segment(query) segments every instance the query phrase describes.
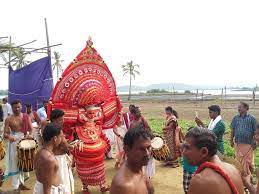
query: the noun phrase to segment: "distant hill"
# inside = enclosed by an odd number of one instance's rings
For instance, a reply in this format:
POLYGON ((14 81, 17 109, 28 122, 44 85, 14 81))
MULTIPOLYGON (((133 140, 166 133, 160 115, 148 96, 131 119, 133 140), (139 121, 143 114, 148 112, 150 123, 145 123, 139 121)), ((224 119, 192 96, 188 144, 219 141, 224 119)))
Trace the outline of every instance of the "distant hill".
MULTIPOLYGON (((193 85, 181 83, 173 83, 175 84, 169 83, 160 83, 158 84, 152 84, 145 87, 134 85, 132 87, 132 91, 145 91, 155 89, 166 90, 171 91, 173 86, 175 90, 197 90, 195 89, 204 90, 212 90, 225 88, 225 85, 193 85)), ((254 85, 252 84, 245 84, 247 85, 242 84, 234 83, 236 84, 231 84, 227 85, 227 88, 230 89, 239 89, 243 90, 245 87, 245 90, 252 89, 254 85)), ((117 87, 117 91, 120 92, 128 92, 129 88, 129 86, 127 85, 125 86, 121 86, 117 87)))
MULTIPOLYGON (((223 86, 209 86, 203 85, 205 86, 200 85, 200 86, 191 85, 180 83, 173 83, 175 84, 169 83, 161 83, 157 84, 152 84, 145 87, 133 85, 132 87, 132 91, 145 91, 155 89, 166 90, 171 91, 173 86, 175 90, 187 90, 204 89, 219 89, 223 86)), ((128 84, 127 86, 121 86, 117 87, 117 91, 120 92, 128 92, 129 88, 128 84)))

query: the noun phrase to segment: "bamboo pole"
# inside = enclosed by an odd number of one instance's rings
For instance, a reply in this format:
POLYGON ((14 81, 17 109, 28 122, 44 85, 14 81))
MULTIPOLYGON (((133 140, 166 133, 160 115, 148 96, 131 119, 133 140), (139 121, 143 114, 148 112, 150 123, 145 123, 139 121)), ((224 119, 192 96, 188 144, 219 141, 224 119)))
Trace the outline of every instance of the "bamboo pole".
POLYGON ((45 26, 46 36, 47 45, 48 51, 48 56, 51 57, 51 51, 49 43, 49 38, 48 31, 47 20, 48 19, 44 18, 45 22, 45 26))

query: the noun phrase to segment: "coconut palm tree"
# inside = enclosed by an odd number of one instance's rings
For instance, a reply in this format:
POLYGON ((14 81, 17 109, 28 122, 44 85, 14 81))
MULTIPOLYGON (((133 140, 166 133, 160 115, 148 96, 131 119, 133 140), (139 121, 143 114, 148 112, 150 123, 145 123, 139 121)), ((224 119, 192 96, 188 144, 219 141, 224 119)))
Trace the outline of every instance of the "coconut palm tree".
POLYGON ((132 99, 131 98, 131 92, 132 78, 132 76, 134 80, 136 75, 136 74, 140 75, 140 72, 136 69, 140 67, 139 66, 138 64, 133 64, 133 61, 128 62, 126 65, 123 65, 121 66, 124 73, 123 75, 129 74, 130 78, 129 93, 128 100, 132 99))
POLYGON ((18 69, 24 67, 26 65, 25 56, 26 55, 25 50, 21 47, 17 47, 13 44, 6 43, 2 42, 0 42, 0 57, 4 64, 8 64, 9 62, 9 50, 10 52, 10 58, 12 62, 11 65, 13 68, 18 69), (14 59, 16 60, 13 60, 14 59))
POLYGON ((59 78, 59 72, 61 72, 62 74, 63 70, 61 64, 62 61, 64 61, 60 59, 60 55, 61 56, 58 52, 54 51, 54 58, 55 62, 52 66, 53 72, 56 68, 57 74, 57 81, 59 78))

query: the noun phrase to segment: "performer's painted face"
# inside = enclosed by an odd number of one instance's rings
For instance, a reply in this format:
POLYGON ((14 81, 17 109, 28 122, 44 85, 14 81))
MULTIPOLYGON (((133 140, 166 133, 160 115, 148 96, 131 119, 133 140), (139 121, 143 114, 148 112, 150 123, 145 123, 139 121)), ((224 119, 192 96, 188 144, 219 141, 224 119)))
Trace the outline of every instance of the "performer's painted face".
POLYGON ((151 142, 150 138, 146 139, 142 138, 144 137, 140 137, 136 140, 135 140, 131 148, 127 146, 125 147, 125 151, 127 155, 128 160, 133 164, 135 164, 139 166, 143 166, 147 165, 149 159, 151 154, 151 142))
POLYGON ((90 109, 86 110, 87 112, 86 113, 86 117, 90 119, 97 120, 98 120, 102 117, 102 113, 100 108, 96 108, 94 109, 90 109))

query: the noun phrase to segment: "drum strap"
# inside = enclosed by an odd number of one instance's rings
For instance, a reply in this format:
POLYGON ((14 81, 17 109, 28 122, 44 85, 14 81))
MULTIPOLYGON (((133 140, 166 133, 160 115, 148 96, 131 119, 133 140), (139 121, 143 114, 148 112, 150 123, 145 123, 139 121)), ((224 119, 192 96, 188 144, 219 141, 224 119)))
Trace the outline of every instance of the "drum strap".
POLYGON ((239 194, 239 193, 236 187, 233 182, 230 178, 225 171, 218 166, 211 162, 205 162, 201 164, 195 173, 196 174, 197 174, 203 171, 204 169, 209 168, 215 171, 219 174, 225 179, 229 186, 232 192, 232 194, 239 194))

